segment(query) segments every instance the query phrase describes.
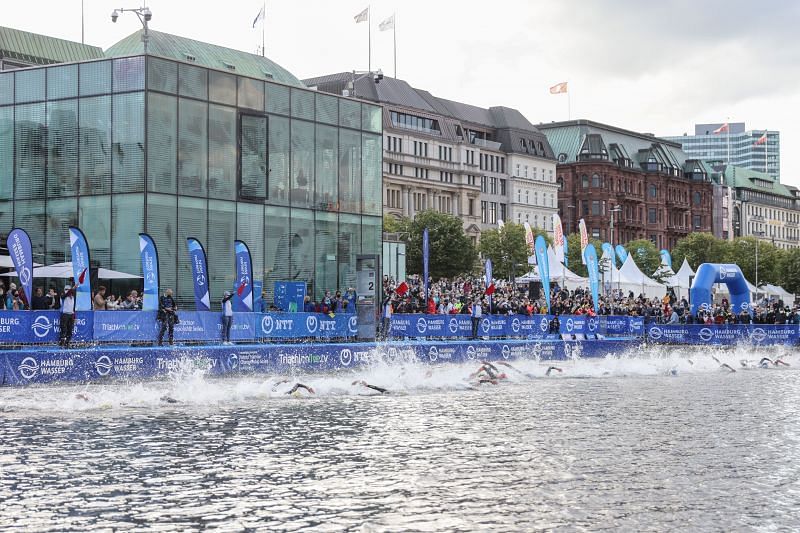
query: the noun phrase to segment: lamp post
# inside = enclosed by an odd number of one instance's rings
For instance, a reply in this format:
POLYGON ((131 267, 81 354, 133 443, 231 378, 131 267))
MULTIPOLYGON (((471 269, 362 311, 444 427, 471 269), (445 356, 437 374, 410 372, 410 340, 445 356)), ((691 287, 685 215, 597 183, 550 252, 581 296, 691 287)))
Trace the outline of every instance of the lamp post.
POLYGON ((144 32, 142 36, 142 40, 144 49, 144 53, 146 56, 148 52, 149 30, 149 26, 148 24, 152 17, 152 13, 147 6, 139 8, 120 8, 112 10, 111 18, 113 23, 116 23, 119 15, 127 11, 135 13, 144 27, 144 32))

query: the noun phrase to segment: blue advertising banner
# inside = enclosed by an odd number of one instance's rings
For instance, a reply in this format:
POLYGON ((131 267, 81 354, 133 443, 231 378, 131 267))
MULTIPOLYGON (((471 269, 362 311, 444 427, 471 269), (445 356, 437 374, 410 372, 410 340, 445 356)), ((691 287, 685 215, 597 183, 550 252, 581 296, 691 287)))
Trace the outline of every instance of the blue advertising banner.
POLYGON ((283 311, 302 312, 306 293, 306 282, 295 282, 279 281, 274 283, 274 303, 277 308, 283 311), (290 309, 291 303, 294 303, 294 310, 290 309))
POLYGON ((596 250, 593 244, 588 244, 585 253, 587 264, 587 269, 589 278, 590 288, 593 300, 594 313, 599 313, 599 275, 598 260, 596 250))
POLYGON ((541 234, 535 238, 535 252, 539 274, 545 295, 546 303, 548 312, 549 314, 551 308, 550 297, 550 283, 549 260, 547 249, 547 243, 543 236, 541 234))
POLYGON ((139 233, 139 243, 142 265, 144 289, 143 292, 143 303, 142 310, 147 311, 157 310, 159 305, 159 279, 158 258, 157 249, 153 240, 147 233, 139 233))
POLYGON ((232 300, 233 310, 240 312, 253 312, 253 292, 252 281, 253 279, 251 255, 248 246, 242 241, 236 240, 234 244, 235 252, 235 288, 234 297, 232 300))
POLYGON ((253 308, 254 312, 264 312, 268 311, 263 307, 264 300, 263 299, 263 280, 253 280, 253 308))
POLYGON ((424 293, 426 305, 429 297, 429 255, 430 251, 429 234, 428 228, 425 228, 423 232, 422 241, 423 267, 423 273, 424 293))
POLYGON ((627 250, 620 244, 618 244, 615 248, 616 254, 620 262, 620 264, 624 264, 627 258, 628 254, 627 250))
MULTIPOLYGON (((30 344, 57 343, 60 335, 60 311, 10 311, 0 313, 0 344, 30 344)), ((80 311, 76 313, 72 340, 81 342, 93 340, 93 311, 80 311)))
POLYGON ((672 270, 672 261, 671 256, 669 251, 663 248, 660 252, 661 261, 661 265, 666 267, 672 270))
POLYGON ((30 239, 26 231, 19 228, 14 228, 9 234, 7 238, 7 248, 23 290, 24 295, 27 308, 31 309, 33 270, 32 247, 30 239))
POLYGON ((611 244, 607 242, 603 242, 601 246, 602 254, 601 258, 610 260, 608 265, 604 264, 603 269, 605 271, 609 270, 612 264, 616 265, 615 257, 615 253, 613 248, 611 244))
POLYGON ((187 246, 192 268, 193 279, 196 308, 197 311, 211 311, 207 261, 205 251, 200 241, 194 238, 187 238, 187 246))
POLYGON ((787 344, 797 344, 800 330, 798 325, 773 325, 769 324, 759 325, 704 325, 700 324, 684 325, 674 325, 661 324, 647 326, 647 340, 651 342, 662 343, 712 345, 728 345, 742 343, 758 345, 787 344))
POLYGON ((84 234, 79 228, 70 225, 69 230, 71 253, 71 257, 73 272, 73 280, 75 288, 75 311, 88 311, 92 309, 92 305, 90 265, 90 257, 88 244, 84 234))
POLYGON ((567 235, 564 235, 563 241, 564 255, 564 266, 568 268, 569 267, 568 260, 568 240, 567 235))

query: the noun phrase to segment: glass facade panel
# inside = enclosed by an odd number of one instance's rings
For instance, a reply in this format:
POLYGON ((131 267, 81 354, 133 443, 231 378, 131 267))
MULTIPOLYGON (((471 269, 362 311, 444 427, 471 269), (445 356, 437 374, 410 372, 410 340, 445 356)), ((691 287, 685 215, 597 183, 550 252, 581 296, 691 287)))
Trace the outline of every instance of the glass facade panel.
POLYGON ((144 89, 144 56, 135 57, 121 58, 113 60, 113 92, 140 91, 144 89))
POLYGON ((15 150, 16 154, 15 169, 15 199, 25 199, 44 198, 47 145, 45 102, 41 103, 21 105, 16 106, 16 127, 15 150))
POLYGON ((290 217, 289 208, 281 207, 265 206, 264 233, 265 262, 264 271, 264 287, 271 301, 274 293, 274 282, 292 279, 289 274, 290 267, 289 254, 292 237, 290 230, 290 217))
POLYGON ((267 149, 267 118, 263 116, 241 115, 241 132, 240 141, 241 157, 240 161, 241 177, 239 196, 245 199, 263 200, 266 195, 267 149))
POLYGON ((339 215, 339 221, 337 255, 339 269, 338 276, 338 288, 343 291, 350 287, 356 288, 356 276, 355 272, 356 260, 356 256, 361 253, 361 217, 357 215, 343 213, 339 215))
POLYGON ((90 98, 82 98, 79 102, 79 121, 80 125, 79 156, 80 195, 102 194, 110 192, 111 170, 111 96, 101 96, 90 98))
POLYGON ((46 69, 33 69, 29 70, 20 70, 16 72, 15 81, 15 99, 16 103, 21 103, 45 100, 45 81, 46 69))
POLYGON ((179 80, 179 95, 186 96, 205 100, 208 99, 208 71, 202 68, 184 64, 179 64, 178 70, 179 80))
POLYGON ((264 93, 264 82, 244 77, 238 77, 238 107, 251 109, 259 111, 263 111, 265 98, 264 93))
POLYGON ((234 241, 236 237, 236 203, 217 200, 208 200, 208 241, 206 248, 209 259, 209 265, 210 287, 212 298, 218 301, 225 290, 232 290, 234 279, 234 241))
POLYGON ((72 196, 77 195, 78 185, 78 140, 79 136, 78 121, 78 99, 49 102, 47 107, 48 129, 48 136, 47 189, 49 197, 72 196))
POLYGON ((206 103, 180 97, 178 115, 179 119, 178 128, 178 194, 206 197, 207 193, 207 171, 208 157, 207 153, 208 139, 207 130, 208 120, 206 103))
POLYGON ((0 233, 7 234, 14 228, 13 217, 14 209, 12 201, 0 201, 0 233))
POLYGON ((344 99, 340 99, 339 104, 339 123, 341 126, 359 129, 361 122, 361 103, 352 100, 344 99))
POLYGON ((0 107, 0 200, 9 200, 13 198, 14 172, 14 135, 15 131, 14 114, 14 106, 7 106, 5 107, 0 107))
POLYGON ((236 112, 234 108, 227 107, 211 104, 209 108, 209 133, 208 187, 209 197, 213 198, 233 200, 235 196, 235 192, 237 168, 236 156, 237 152, 236 133, 236 112))
MULTIPOLYGON (((98 196, 80 197, 79 202, 78 226, 83 230, 89 245, 91 262, 104 266, 111 264, 111 195, 98 196)), ((65 236, 65 243, 69 244, 69 237, 65 236)))
POLYGON ((98 61, 94 62, 82 63, 79 65, 80 95, 84 96, 100 94, 106 94, 111 92, 111 61, 98 61))
POLYGON ((314 99, 315 93, 310 91, 292 88, 291 91, 291 115, 295 118, 301 118, 309 120, 314 120, 314 106, 315 108, 314 99))
POLYGON ((45 253, 44 247, 46 239, 40 237, 45 235, 46 221, 44 200, 17 200, 14 204, 14 226, 25 229, 31 237, 32 249, 33 253, 37 254, 34 259, 38 259, 41 255, 45 253))
POLYGON ((176 255, 179 250, 184 251, 186 247, 180 248, 177 242, 177 196, 149 193, 146 199, 146 211, 147 215, 145 231, 152 237, 158 249, 159 259, 159 280, 161 292, 168 288, 175 289, 177 280, 176 255))
POLYGON ((303 207, 310 207, 313 200, 314 182, 314 124, 309 122, 291 120, 291 158, 292 162, 291 169, 291 182, 290 201, 292 206, 303 207))
MULTIPOLYGON (((177 252, 178 275, 176 292, 180 297, 179 304, 186 309, 195 309, 194 300, 194 281, 186 241, 187 237, 193 237, 199 240, 203 245, 207 247, 207 220, 208 216, 206 200, 198 198, 178 197, 178 229, 177 252)), ((213 294, 212 298, 219 298, 221 294, 213 294)), ((218 311, 219 307, 213 307, 214 303, 212 299, 212 308, 218 311)))
POLYGON ((362 173, 363 184, 362 189, 362 213, 372 215, 381 215, 382 185, 381 179, 382 179, 381 167, 382 163, 382 140, 380 136, 365 134, 363 136, 362 161, 363 172, 362 173))
POLYGON ((316 93, 316 121, 334 125, 338 124, 338 99, 334 96, 321 93, 316 93))
POLYGON ((362 219, 362 250, 364 254, 381 254, 382 226, 382 217, 372 217, 364 216, 362 219))
POLYGON ((148 73, 148 78, 147 83, 148 89, 175 94, 177 91, 178 69, 178 64, 174 62, 152 57, 147 57, 148 73))
POLYGON ((316 233, 316 247, 314 261, 316 266, 314 290, 315 298, 319 301, 329 289, 332 297, 338 287, 337 246, 338 226, 336 213, 322 212, 317 212, 315 225, 316 233))
POLYGON ((144 92, 118 95, 114 95, 113 100, 112 135, 112 156, 113 192, 144 192, 145 149, 144 128, 144 92))
POLYGON ((237 87, 236 76, 224 73, 213 71, 208 71, 209 79, 209 100, 216 102, 231 105, 236 105, 236 97, 237 87))
POLYGON ((289 241, 290 247, 290 264, 288 280, 313 282, 315 269, 314 267, 315 249, 314 241, 315 231, 313 210, 291 209, 290 229, 291 237, 289 241))
POLYGON ((340 132, 339 161, 339 202, 340 210, 353 213, 361 213, 361 133, 343 128, 340 132))
MULTIPOLYGON (((111 212, 112 255, 110 268, 124 272, 141 275, 141 265, 138 234, 144 231, 144 194, 116 194, 112 195, 111 212)), ((160 242, 156 242, 160 257, 162 246, 160 242)))
POLYGON ((289 119, 270 115, 268 136, 269 140, 268 152, 269 158, 269 188, 268 192, 269 204, 288 205, 288 200, 290 168, 290 138, 289 119))
POLYGON ((14 102, 14 72, 0 72, 0 105, 10 104, 14 102))
POLYGON ((328 211, 338 211, 338 200, 337 196, 338 188, 338 141, 337 128, 332 126, 316 125, 316 208, 328 211))
POLYGON ((172 193, 176 192, 177 144, 177 101, 175 97, 149 92, 148 96, 147 123, 147 175, 148 191, 172 193))
POLYGON ((362 127, 365 131, 369 131, 375 133, 382 133, 382 108, 380 107, 367 104, 362 104, 362 127))
POLYGON ((51 67, 47 69, 47 98, 50 100, 64 98, 73 98, 78 96, 78 65, 65 65, 63 66, 51 67))
POLYGON ((237 209, 237 239, 241 240, 247 244, 251 254, 254 281, 260 281, 264 279, 265 266, 264 261, 264 206, 260 204, 239 203, 237 209))
POLYGON ((71 260, 70 254, 68 230, 69 226, 78 225, 78 202, 77 197, 71 198, 55 198, 47 200, 46 221, 46 255, 44 263, 49 264, 71 260))
POLYGON ((284 115, 290 115, 290 88, 285 86, 268 83, 266 83, 266 112, 284 115))

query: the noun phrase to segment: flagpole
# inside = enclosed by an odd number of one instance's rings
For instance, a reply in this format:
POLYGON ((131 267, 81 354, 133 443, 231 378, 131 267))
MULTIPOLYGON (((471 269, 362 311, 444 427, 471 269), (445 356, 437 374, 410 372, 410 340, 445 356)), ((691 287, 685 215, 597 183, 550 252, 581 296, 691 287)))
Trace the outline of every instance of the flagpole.
POLYGON ((769 177, 768 166, 768 132, 766 129, 764 133, 765 139, 764 143, 765 149, 765 172, 769 177))
POLYGON ((265 57, 265 26, 266 10, 265 12, 266 1, 264 1, 262 5, 262 14, 263 12, 261 23, 262 21, 262 57, 265 57))
POLYGON ((393 55, 394 71, 394 78, 396 79, 397 78, 396 67, 396 14, 393 13, 393 49, 394 57, 393 55))
POLYGON ((568 107, 568 120, 571 120, 571 97, 569 87, 569 79, 567 82, 567 87, 568 107))
POLYGON ((368 26, 368 71, 371 72, 371 5, 368 5, 368 20, 367 18, 368 26))

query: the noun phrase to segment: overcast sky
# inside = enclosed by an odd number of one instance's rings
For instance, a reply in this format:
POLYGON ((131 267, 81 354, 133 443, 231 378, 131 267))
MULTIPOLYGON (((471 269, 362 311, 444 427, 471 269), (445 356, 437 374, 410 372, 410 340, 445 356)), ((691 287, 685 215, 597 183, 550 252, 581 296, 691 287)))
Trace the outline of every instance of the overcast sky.
MULTIPOLYGON (((661 0, 657 2, 642 0, 500 0, 488 1, 372 0, 372 67, 393 74, 392 31, 378 32, 378 22, 397 13, 397 77, 441 97, 487 107, 497 105, 519 108, 532 123, 567 119, 567 96, 548 94, 549 86, 568 80, 572 118, 586 118, 629 129, 663 135, 693 133, 694 123, 744 121, 749 129, 767 128, 781 131, 781 182, 800 186, 800 160, 788 156, 800 141, 800 41, 795 36, 800 26, 800 2, 793 0, 661 0)), ((267 2, 266 55, 301 78, 342 71, 367 69, 367 23, 355 24, 353 17, 368 5, 368 0, 274 0, 267 2)), ((251 25, 263 2, 250 0, 219 2, 179 0, 150 0, 147 4, 154 13, 150 28, 255 53, 261 42, 260 24, 253 30, 251 25)), ((81 41, 81 0, 29 0, 3 3, 1 25, 81 41)), ((85 42, 105 48, 141 27, 134 14, 126 14, 112 25, 109 15, 114 7, 139 7, 119 1, 85 0, 85 42)))

